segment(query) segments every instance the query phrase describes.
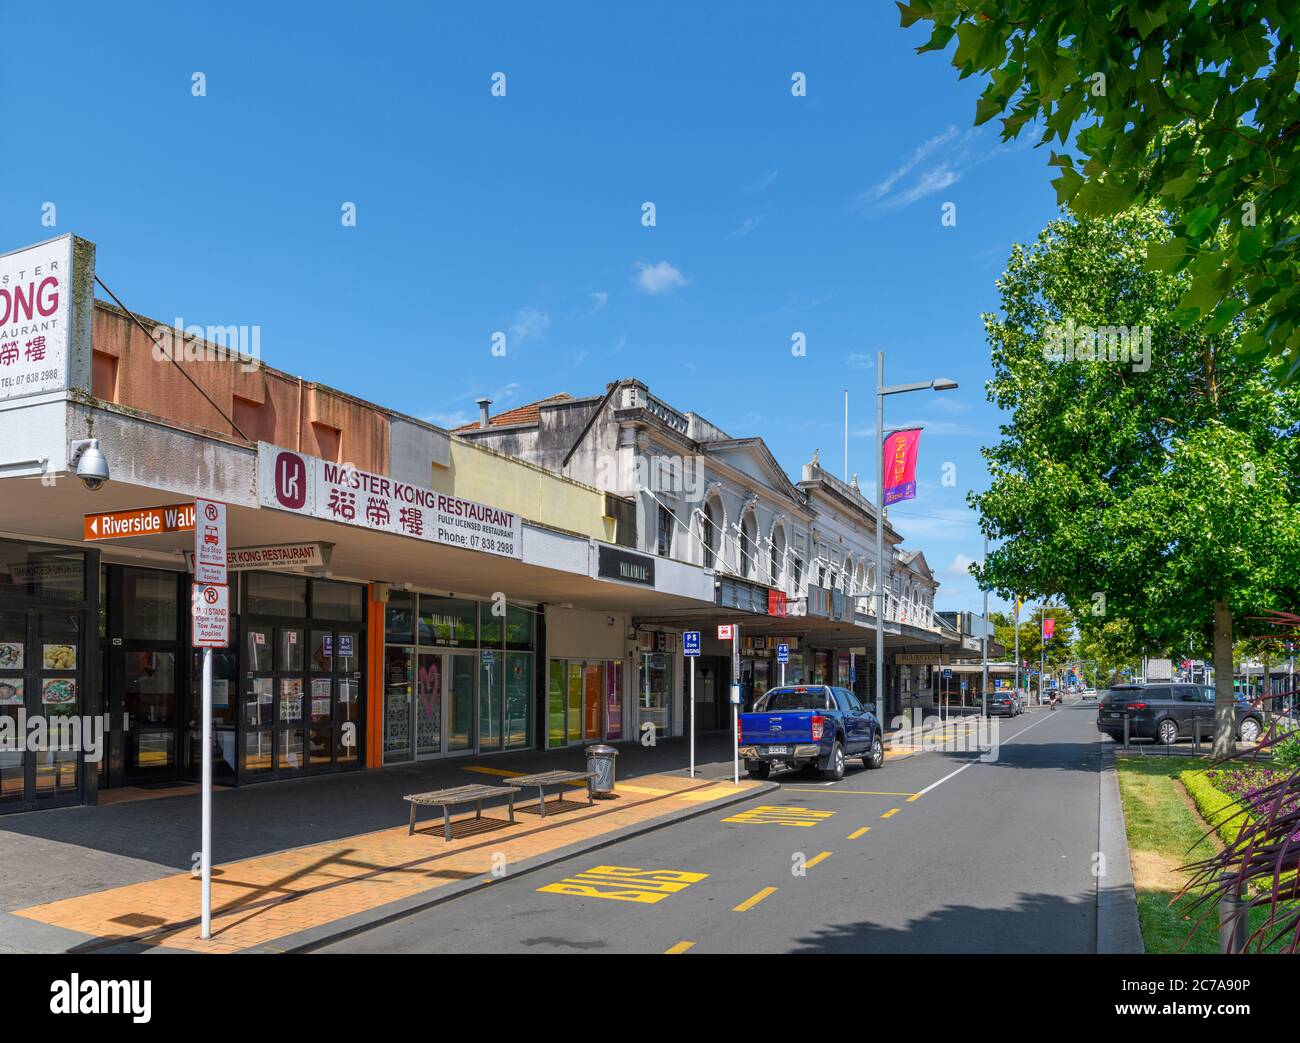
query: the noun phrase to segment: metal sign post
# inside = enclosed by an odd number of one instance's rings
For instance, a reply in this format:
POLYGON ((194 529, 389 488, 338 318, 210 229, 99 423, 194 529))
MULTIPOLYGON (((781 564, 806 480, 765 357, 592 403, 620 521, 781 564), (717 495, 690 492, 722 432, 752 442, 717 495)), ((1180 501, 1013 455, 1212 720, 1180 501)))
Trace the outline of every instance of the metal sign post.
POLYGON ((196 582, 192 584, 191 610, 192 616, 192 644, 204 648, 202 676, 201 799, 201 940, 209 940, 211 936, 211 876, 212 854, 211 831, 212 799, 212 647, 227 647, 229 640, 229 594, 227 568, 228 547, 227 542, 226 505, 201 499, 194 503, 194 565, 196 582))
POLYGON ((690 696, 689 719, 690 735, 689 739, 690 757, 690 777, 694 778, 696 773, 695 768, 695 678, 696 672, 695 661, 700 653, 701 632, 697 631, 685 631, 683 635, 683 655, 689 659, 690 681, 690 696))

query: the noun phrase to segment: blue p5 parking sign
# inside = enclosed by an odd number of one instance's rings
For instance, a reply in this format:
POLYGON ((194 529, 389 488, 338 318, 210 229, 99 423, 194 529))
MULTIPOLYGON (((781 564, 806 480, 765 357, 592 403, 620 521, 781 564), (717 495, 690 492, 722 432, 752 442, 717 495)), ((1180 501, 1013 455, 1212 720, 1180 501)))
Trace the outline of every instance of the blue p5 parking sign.
POLYGON ((683 633, 683 654, 686 656, 699 656, 701 647, 701 632, 697 631, 687 631, 683 633))

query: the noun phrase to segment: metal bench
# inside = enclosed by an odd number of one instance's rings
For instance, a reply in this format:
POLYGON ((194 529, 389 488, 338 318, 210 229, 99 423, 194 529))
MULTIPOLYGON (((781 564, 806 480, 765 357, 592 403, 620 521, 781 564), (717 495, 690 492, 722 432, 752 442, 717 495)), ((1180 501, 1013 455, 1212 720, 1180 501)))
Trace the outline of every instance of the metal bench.
MULTIPOLYGON (((571 782, 586 781, 589 807, 594 804, 592 788, 594 773, 559 770, 545 772, 508 778, 504 780, 507 786, 520 789, 537 787, 539 795, 539 811, 542 818, 546 816, 545 787, 553 785, 563 785, 571 782)), ((563 803, 563 796, 559 802, 563 803)))
POLYGON ((413 835, 415 828, 417 807, 421 805, 442 807, 443 813, 445 841, 452 841, 450 813, 451 807, 474 802, 477 806, 475 820, 482 818, 482 804, 485 799, 492 799, 505 795, 508 802, 510 823, 514 824, 514 791, 508 788, 478 784, 403 796, 404 800, 410 803, 410 815, 408 836, 413 835))

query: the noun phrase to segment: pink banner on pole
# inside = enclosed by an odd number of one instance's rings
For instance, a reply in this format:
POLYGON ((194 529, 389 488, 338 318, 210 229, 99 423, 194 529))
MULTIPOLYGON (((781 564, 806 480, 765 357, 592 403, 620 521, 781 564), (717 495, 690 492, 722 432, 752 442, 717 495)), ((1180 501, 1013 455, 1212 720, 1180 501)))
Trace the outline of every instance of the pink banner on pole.
POLYGON ((1054 638, 1054 619, 1050 617, 1046 617, 1043 621, 1042 631, 1044 641, 1054 638))
POLYGON ((887 506, 903 500, 915 498, 916 494, 915 474, 921 429, 910 429, 891 433, 885 440, 883 448, 883 459, 884 489, 883 504, 887 506))

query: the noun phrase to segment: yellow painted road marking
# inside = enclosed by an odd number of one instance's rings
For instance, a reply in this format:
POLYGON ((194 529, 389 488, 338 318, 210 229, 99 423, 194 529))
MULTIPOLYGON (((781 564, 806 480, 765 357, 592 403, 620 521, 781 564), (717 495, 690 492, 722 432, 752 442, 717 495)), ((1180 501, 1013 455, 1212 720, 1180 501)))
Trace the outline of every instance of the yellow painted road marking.
POLYGON ((847 839, 852 840, 858 839, 870 831, 870 827, 863 827, 848 835, 847 839))
POLYGON ((907 798, 907 802, 913 802, 919 799, 922 794, 918 792, 913 794, 907 798))
POLYGON ((881 819, 887 819, 899 812, 900 808, 893 808, 881 815, 881 819))
POLYGON ((705 878, 710 874, 602 865, 564 880, 538 888, 538 893, 551 893, 653 904, 705 878))
POLYGON ((777 891, 777 887, 766 887, 741 903, 733 908, 732 912, 746 912, 777 891))
POLYGON ((671 792, 667 790, 626 784, 621 783, 616 786, 619 790, 646 795, 661 795, 671 792))
POLYGON ((481 766, 466 766, 462 770, 501 777, 515 777, 525 774, 522 772, 513 771, 481 766))
POLYGON ((679 954, 684 953, 693 947, 696 943, 693 941, 687 941, 683 940, 666 950, 665 954, 679 954))
POLYGON ((810 827, 832 816, 836 812, 819 810, 790 806, 758 806, 722 820, 724 822, 747 824, 772 824, 777 825, 810 827))
POLYGON ((805 862, 804 867, 806 869, 810 869, 826 859, 833 853, 829 851, 824 851, 805 862))
POLYGON ((893 795, 909 797, 909 799, 915 799, 919 794, 908 791, 860 791, 835 788, 803 787, 786 786, 781 788, 788 791, 811 792, 822 792, 834 794, 859 795, 893 795))

